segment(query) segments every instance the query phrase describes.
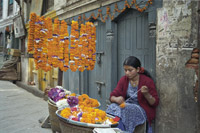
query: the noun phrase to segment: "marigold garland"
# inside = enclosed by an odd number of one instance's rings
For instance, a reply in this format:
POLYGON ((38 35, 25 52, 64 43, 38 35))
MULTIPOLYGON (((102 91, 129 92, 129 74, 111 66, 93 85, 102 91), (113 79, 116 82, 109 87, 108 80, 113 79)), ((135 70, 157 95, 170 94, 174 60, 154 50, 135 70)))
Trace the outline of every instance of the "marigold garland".
POLYGON ((85 69, 86 56, 86 52, 87 42, 88 44, 87 40, 86 27, 86 25, 82 24, 81 25, 80 34, 79 47, 78 45, 79 53, 79 60, 78 67, 79 71, 83 72, 85 69))
POLYGON ((40 18, 39 16, 36 17, 35 26, 35 35, 34 50, 34 56, 33 54, 34 58, 34 61, 36 66, 36 70, 38 70, 39 69, 41 60, 40 61, 41 55, 41 50, 42 52, 41 47, 39 44, 41 40, 40 37, 40 33, 42 21, 41 23, 40 18))
POLYGON ((63 19, 60 24, 60 22, 57 17, 52 24, 52 21, 50 17, 44 18, 44 16, 40 17, 33 13, 32 13, 30 21, 31 26, 29 30, 29 38, 28 43, 29 47, 29 51, 34 51, 34 58, 36 69, 40 68, 46 72, 52 69, 52 67, 59 67, 62 71, 66 71, 69 67, 74 73, 77 69, 82 72, 86 69, 91 71, 94 67, 96 55, 95 56, 96 48, 96 29, 93 23, 89 22, 85 25, 81 24, 80 35, 79 34, 79 26, 77 21, 72 21, 71 28, 71 34, 70 36, 71 44, 70 44, 68 31, 67 24, 63 19), (69 43, 71 48, 69 50, 69 43))
POLYGON ((36 13, 31 13, 30 16, 29 26, 28 37, 28 52, 30 52, 34 50, 34 40, 35 26, 36 17, 36 13))
MULTIPOLYGON (((96 19, 100 17, 101 20, 104 24, 108 18, 109 16, 111 20, 113 20, 116 12, 120 13, 121 11, 121 13, 125 11, 127 9, 125 8, 130 8, 134 5, 136 9, 140 12, 142 12, 146 10, 148 6, 152 4, 153 3, 152 1, 154 0, 148 0, 144 6, 143 7, 139 7, 139 6, 136 1, 137 0, 131 0, 133 1, 129 4, 127 0, 125 0, 124 4, 124 8, 120 10, 118 7, 117 3, 115 4, 115 8, 113 12, 113 16, 110 12, 110 7, 107 7, 106 10, 106 16, 104 17, 103 18, 102 11, 101 9, 98 9, 98 13, 96 17, 95 18, 95 14, 93 13, 91 13, 91 14, 87 19, 84 13, 83 15, 83 19, 87 21, 88 21, 92 18, 96 20, 96 19)), ((82 17, 80 16, 79 16, 80 18, 82 17)))
POLYGON ((94 68, 95 63, 96 59, 96 29, 94 25, 92 24, 94 23, 88 22, 86 24, 86 31, 88 43, 88 46, 85 47, 87 47, 86 60, 85 65, 87 70, 93 70, 94 68))
POLYGON ((53 45, 52 43, 53 50, 54 48, 52 59, 53 57, 52 61, 52 65, 55 69, 56 68, 59 66, 59 56, 58 58, 59 52, 59 43, 60 39, 59 32, 60 26, 60 22, 57 17, 54 21, 54 25, 53 29, 54 27, 53 34, 53 45))
POLYGON ((47 38, 46 36, 47 40, 47 47, 48 51, 47 56, 47 70, 51 70, 52 68, 52 63, 53 59, 52 61, 53 58, 52 58, 54 50, 52 47, 53 43, 53 32, 52 21, 50 17, 48 17, 46 18, 47 32, 47 38))
POLYGON ((61 37, 60 42, 63 43, 63 63, 60 67, 61 70, 63 71, 67 71, 69 67, 69 36, 68 31, 67 27, 68 28, 67 24, 63 19, 61 22, 61 30, 60 28, 61 32, 61 37))
POLYGON ((70 37, 71 41, 70 50, 70 62, 69 60, 70 64, 70 68, 72 72, 75 72, 77 70, 78 66, 78 58, 79 60, 78 54, 79 50, 78 52, 79 37, 79 30, 78 32, 79 28, 78 23, 77 21, 72 21, 71 28, 71 33, 70 37))

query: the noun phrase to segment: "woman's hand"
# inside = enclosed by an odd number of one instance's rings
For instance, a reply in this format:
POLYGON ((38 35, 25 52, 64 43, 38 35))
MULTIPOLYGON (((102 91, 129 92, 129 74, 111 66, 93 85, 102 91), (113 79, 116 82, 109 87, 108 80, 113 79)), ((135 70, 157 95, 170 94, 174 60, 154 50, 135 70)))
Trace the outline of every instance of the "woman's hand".
POLYGON ((113 96, 111 98, 111 102, 114 102, 120 105, 121 104, 124 102, 124 98, 121 96, 117 97, 113 96))
POLYGON ((152 105, 155 103, 155 98, 153 97, 152 96, 149 92, 149 90, 147 86, 142 86, 141 88, 141 92, 147 100, 151 106, 152 105))
POLYGON ((142 86, 141 88, 141 92, 143 95, 147 95, 149 92, 149 90, 147 86, 142 86))

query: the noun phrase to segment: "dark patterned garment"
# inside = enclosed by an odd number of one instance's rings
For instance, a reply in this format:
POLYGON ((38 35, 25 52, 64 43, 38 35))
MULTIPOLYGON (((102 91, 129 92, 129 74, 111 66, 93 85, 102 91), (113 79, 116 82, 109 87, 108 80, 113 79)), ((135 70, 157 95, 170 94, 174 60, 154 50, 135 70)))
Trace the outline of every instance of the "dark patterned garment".
POLYGON ((143 108, 141 107, 140 106, 138 102, 137 95, 138 90, 137 87, 132 87, 130 83, 129 82, 127 93, 127 100, 125 101, 126 105, 125 108, 120 108, 118 104, 114 103, 113 103, 107 108, 106 113, 111 114, 111 115, 120 117, 125 129, 125 131, 132 133, 137 125, 143 124, 147 119, 146 114, 143 108))

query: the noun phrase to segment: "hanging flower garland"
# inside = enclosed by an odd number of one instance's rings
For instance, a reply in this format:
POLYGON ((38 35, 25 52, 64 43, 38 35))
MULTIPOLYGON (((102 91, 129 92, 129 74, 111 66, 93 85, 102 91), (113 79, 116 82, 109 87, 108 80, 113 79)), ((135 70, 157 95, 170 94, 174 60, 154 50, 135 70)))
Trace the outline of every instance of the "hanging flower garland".
POLYGON ((78 22, 76 21, 72 21, 71 28, 71 33, 70 37, 71 41, 70 50, 70 62, 69 60, 70 64, 70 68, 72 72, 75 72, 77 70, 78 66, 78 58, 79 60, 78 55, 78 49, 79 39, 78 22))
POLYGON ((46 32, 45 19, 44 17, 40 17, 39 22, 40 27, 40 31, 39 33, 40 37, 38 38, 40 38, 38 51, 40 55, 40 57, 37 63, 38 63, 38 65, 41 69, 46 71, 47 55, 47 47, 45 39, 46 41, 46 32))
POLYGON ((91 59, 89 63, 90 63, 90 70, 93 70, 95 66, 96 58, 96 28, 92 22, 91 24, 91 38, 90 51, 91 51, 90 54, 91 52, 90 59, 91 59))
POLYGON ((41 40, 40 39, 40 34, 41 26, 40 17, 38 16, 36 17, 35 28, 35 35, 34 50, 34 55, 33 55, 34 57, 34 61, 36 66, 36 70, 38 70, 40 66, 39 63, 40 63, 41 53, 41 48, 39 44, 41 40))
POLYGON ((53 36, 53 42, 52 47, 54 50, 52 58, 52 65, 54 68, 58 67, 59 63, 58 57, 59 51, 59 40, 60 42, 59 35, 59 30, 60 22, 57 17, 54 21, 54 25, 53 36))
POLYGON ((29 26, 28 39, 28 52, 30 52, 34 50, 34 40, 35 42, 34 37, 35 28, 36 14, 35 13, 31 13, 30 16, 29 26))
POLYGON ((58 66, 63 72, 64 60, 64 54, 63 56, 64 52, 64 48, 63 50, 64 44, 64 35, 63 35, 65 31, 64 32, 63 26, 64 28, 64 20, 62 20, 60 25, 59 36, 58 52, 58 58, 59 62, 58 66))
POLYGON ((96 60, 96 53, 95 55, 96 51, 96 46, 95 48, 96 42, 96 29, 94 25, 92 24, 94 23, 88 22, 86 24, 86 31, 88 43, 88 48, 87 52, 88 51, 86 55, 87 60, 86 61, 86 66, 87 68, 85 69, 89 70, 93 70, 94 69, 94 65, 96 60))
POLYGON ((54 49, 52 48, 53 42, 53 32, 52 21, 50 17, 47 17, 46 21, 47 29, 47 38, 46 36, 47 40, 47 50, 48 48, 47 57, 47 69, 48 71, 52 69, 53 55, 54 49))
POLYGON ((85 69, 86 55, 84 54, 86 54, 85 50, 87 49, 85 49, 87 46, 87 42, 88 44, 87 40, 86 27, 86 25, 82 24, 81 23, 80 35, 80 39, 78 48, 79 50, 79 60, 78 67, 79 71, 83 72, 85 69))
POLYGON ((49 18, 45 18, 44 21, 43 27, 41 31, 42 36, 44 40, 43 39, 42 48, 42 61, 43 65, 42 66, 42 70, 44 70, 46 72, 52 69, 51 68, 51 67, 48 63, 48 51, 49 53, 48 48, 48 32, 49 24, 48 26, 49 18))
POLYGON ((64 71, 68 70, 69 66, 69 47, 68 49, 69 45, 69 35, 67 29, 67 23, 63 20, 61 21, 60 36, 60 53, 59 57, 61 60, 60 60, 61 62, 59 68, 63 71, 64 71), (62 55, 62 59, 61 58, 62 55))
POLYGON ((87 22, 86 25, 83 24, 82 23, 79 36, 79 26, 77 21, 72 21, 71 28, 71 33, 70 38, 72 43, 70 44, 68 31, 67 24, 64 20, 61 21, 61 25, 59 20, 55 19, 53 25, 51 18, 47 17, 48 18, 40 17, 36 15, 35 19, 31 19, 31 23, 34 28, 29 31, 32 31, 29 36, 34 36, 34 40, 29 39, 29 45, 33 40, 34 44, 32 50, 34 50, 34 55, 33 55, 36 67, 36 70, 40 68, 46 72, 52 69, 52 67, 59 67, 62 71, 66 71, 69 67, 74 73, 77 69, 82 72, 86 69, 89 70, 93 70, 95 65, 96 57, 96 53, 95 55, 96 49, 96 29, 92 22, 87 22), (69 50, 69 43, 71 48, 69 50))
MULTIPOLYGON (((152 5, 153 1, 154 0, 148 0, 144 6, 142 7, 139 6, 139 4, 137 4, 136 0, 131 0, 133 1, 129 4, 127 0, 125 0, 124 4, 124 8, 120 10, 118 7, 117 3, 115 4, 115 8, 113 12, 113 16, 110 12, 110 7, 107 7, 106 10, 106 15, 103 19, 102 10, 100 9, 98 9, 98 13, 96 17, 95 18, 95 14, 93 13, 91 13, 91 14, 87 19, 84 13, 83 15, 83 19, 87 21, 88 21, 92 18, 96 20, 97 19, 100 17, 101 20, 104 24, 108 18, 108 17, 112 20, 113 20, 116 12, 120 13, 121 11, 121 13, 125 11, 127 9, 125 8, 130 8, 134 5, 136 9, 140 12, 142 12, 146 10, 149 5, 152 5)), ((80 17, 81 19, 81 16, 80 17)))

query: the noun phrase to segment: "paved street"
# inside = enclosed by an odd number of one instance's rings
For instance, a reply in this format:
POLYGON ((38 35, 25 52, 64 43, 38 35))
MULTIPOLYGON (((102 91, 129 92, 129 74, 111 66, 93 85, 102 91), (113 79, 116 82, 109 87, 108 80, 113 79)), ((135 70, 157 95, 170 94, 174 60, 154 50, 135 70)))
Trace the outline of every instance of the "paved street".
POLYGON ((40 124, 38 121, 40 118, 45 117, 49 114, 48 111, 48 106, 47 102, 40 98, 35 96, 31 93, 30 93, 23 89, 8 81, 1 81, 0 79, 0 133, 50 133, 52 132, 50 128, 41 128, 40 124))

